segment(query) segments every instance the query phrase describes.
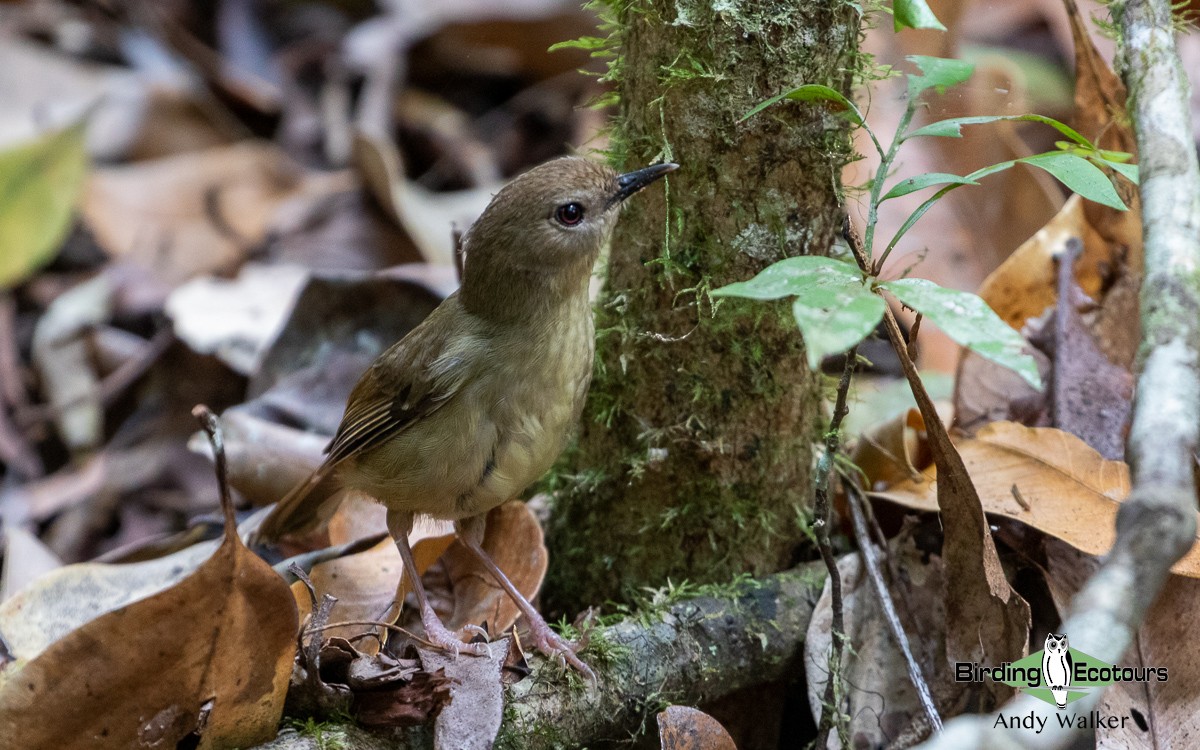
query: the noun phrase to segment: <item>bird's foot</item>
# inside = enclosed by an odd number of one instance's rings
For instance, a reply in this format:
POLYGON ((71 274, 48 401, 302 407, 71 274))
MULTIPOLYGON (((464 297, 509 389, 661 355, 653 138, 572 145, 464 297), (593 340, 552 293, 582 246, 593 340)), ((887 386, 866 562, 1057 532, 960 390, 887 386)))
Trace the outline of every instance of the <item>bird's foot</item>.
MULTIPOLYGON (((425 639, 432 645, 456 656, 460 653, 465 653, 476 656, 487 656, 489 652, 486 643, 464 643, 458 634, 446 628, 431 608, 427 608, 422 611, 422 622, 425 632, 425 639)), ((477 626, 469 626, 463 630, 470 631, 481 631, 477 626)))
POLYGON ((593 670, 578 657, 576 652, 584 646, 567 640, 552 630, 544 620, 540 618, 528 623, 534 646, 544 655, 559 662, 568 664, 581 673, 587 680, 595 682, 597 677, 593 670))

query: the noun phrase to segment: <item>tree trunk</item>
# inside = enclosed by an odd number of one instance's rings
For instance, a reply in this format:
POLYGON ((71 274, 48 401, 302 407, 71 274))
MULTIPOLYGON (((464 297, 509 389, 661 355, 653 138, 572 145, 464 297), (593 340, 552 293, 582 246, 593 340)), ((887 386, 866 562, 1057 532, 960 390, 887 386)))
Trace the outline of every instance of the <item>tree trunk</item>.
POLYGON ((804 83, 821 83, 847 92, 855 62, 859 20, 851 4, 838 0, 722 0, 614 0, 614 69, 621 105, 612 135, 612 156, 619 168, 632 169, 665 159, 681 164, 664 189, 657 185, 631 200, 614 239, 606 287, 597 308, 597 364, 577 447, 556 479, 547 601, 565 611, 622 598, 641 587, 674 582, 727 580, 739 572, 762 574, 786 568, 795 554, 811 492, 811 443, 817 435, 817 381, 805 366, 801 341, 787 304, 727 300, 716 309, 708 291, 749 277, 785 256, 826 253, 840 225, 839 172, 851 153, 847 121, 819 105, 786 102, 739 123, 758 102, 804 83))

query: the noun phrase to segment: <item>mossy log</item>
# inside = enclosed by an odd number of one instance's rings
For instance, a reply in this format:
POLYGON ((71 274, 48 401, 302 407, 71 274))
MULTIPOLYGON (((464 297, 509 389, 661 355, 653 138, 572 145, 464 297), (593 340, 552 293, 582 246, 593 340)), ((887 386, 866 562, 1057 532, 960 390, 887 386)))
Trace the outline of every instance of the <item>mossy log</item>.
MULTIPOLYGON (((824 566, 816 562, 763 579, 710 589, 710 595, 686 599, 641 612, 618 623, 593 631, 591 647, 583 654, 599 676, 595 684, 585 684, 575 675, 566 676, 562 666, 535 658, 533 674, 508 689, 504 722, 494 747, 501 749, 541 750, 582 747, 602 740, 623 740, 654 724, 654 714, 671 704, 694 705, 723 697, 743 688, 792 677, 799 673, 805 633, 824 584, 824 566)), ((319 736, 288 729, 258 750, 422 750, 433 747, 432 733, 425 728, 379 733, 344 725, 322 725, 319 736)))

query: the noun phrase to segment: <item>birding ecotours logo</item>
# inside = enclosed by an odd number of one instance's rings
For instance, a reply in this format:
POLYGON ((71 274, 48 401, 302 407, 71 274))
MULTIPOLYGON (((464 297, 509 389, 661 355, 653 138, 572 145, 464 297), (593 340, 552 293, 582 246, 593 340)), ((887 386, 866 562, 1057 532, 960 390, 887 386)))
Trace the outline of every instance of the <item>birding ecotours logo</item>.
POLYGON ((1033 653, 1015 662, 990 667, 968 662, 955 663, 955 682, 982 682, 990 679, 1019 689, 1025 693, 1065 711, 1068 704, 1085 696, 1094 688, 1106 686, 1118 682, 1165 682, 1168 677, 1167 667, 1121 667, 1102 661, 1069 646, 1067 635, 1050 633, 1046 637, 1044 649, 1033 653))

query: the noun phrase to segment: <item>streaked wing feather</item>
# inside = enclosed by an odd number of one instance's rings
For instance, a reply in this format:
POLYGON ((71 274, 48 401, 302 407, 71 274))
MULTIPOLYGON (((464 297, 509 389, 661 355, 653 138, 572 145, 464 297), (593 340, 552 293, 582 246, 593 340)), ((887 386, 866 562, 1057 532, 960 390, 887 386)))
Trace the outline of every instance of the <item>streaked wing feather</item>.
MULTIPOLYGON (((363 376, 352 392, 339 429, 327 449, 326 465, 333 466, 349 458, 378 446, 396 434, 436 411, 456 394, 466 379, 469 368, 460 357, 444 357, 446 346, 453 346, 446 327, 427 325, 428 321, 386 353, 363 376)), ((445 312, 440 307, 430 318, 445 312)))

